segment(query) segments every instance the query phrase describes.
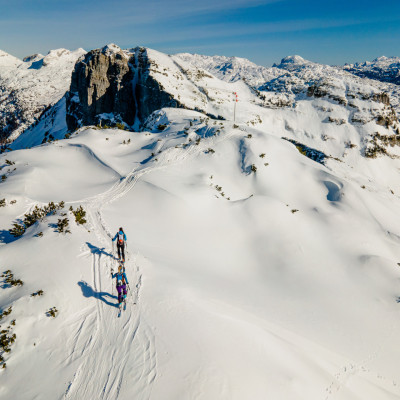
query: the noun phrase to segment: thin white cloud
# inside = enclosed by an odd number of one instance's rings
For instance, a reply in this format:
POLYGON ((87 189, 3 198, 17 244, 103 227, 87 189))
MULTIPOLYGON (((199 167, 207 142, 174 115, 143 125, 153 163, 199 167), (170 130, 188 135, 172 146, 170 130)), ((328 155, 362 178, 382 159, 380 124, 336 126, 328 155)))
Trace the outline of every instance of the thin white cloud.
MULTIPOLYGON (((266 23, 248 24, 229 23, 219 24, 211 24, 181 28, 178 30, 171 31, 167 34, 160 34, 160 32, 155 32, 147 36, 147 40, 157 45, 178 41, 210 39, 214 39, 218 40, 230 37, 236 37, 271 34, 297 32, 303 32, 313 30, 325 30, 335 28, 356 26, 366 24, 372 24, 377 21, 372 18, 365 18, 356 20, 352 18, 345 18, 338 20, 330 20, 326 21, 320 19, 298 20, 266 23)), ((394 22, 399 21, 399 17, 388 17, 384 22, 394 22)))
POLYGON ((149 0, 136 5, 133 8, 129 6, 132 2, 125 3, 126 7, 123 13, 119 15, 118 22, 123 23, 130 22, 143 24, 163 20, 167 23, 166 18, 180 19, 178 18, 194 16, 193 17, 205 14, 209 14, 238 9, 245 9, 265 5, 286 1, 288 0, 206 0, 199 1, 177 0, 149 0))

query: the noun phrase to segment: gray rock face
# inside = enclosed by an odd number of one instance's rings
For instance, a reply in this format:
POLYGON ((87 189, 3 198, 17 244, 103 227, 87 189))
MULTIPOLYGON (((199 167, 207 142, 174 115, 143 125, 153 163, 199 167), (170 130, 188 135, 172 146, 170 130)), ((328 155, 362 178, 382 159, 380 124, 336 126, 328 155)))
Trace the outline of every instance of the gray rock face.
POLYGON ((141 123, 154 111, 164 107, 185 107, 170 94, 166 92, 160 83, 150 75, 151 64, 145 48, 138 48, 128 51, 123 51, 113 44, 103 48, 91 51, 82 59, 78 60, 73 71, 70 90, 67 96, 67 121, 68 129, 72 131, 83 125, 94 125, 102 122, 108 125, 115 125, 116 122, 125 123, 129 126, 134 124, 136 115, 141 123))
POLYGON ((374 101, 376 101, 384 104, 388 106, 390 105, 390 99, 387 93, 378 93, 380 94, 376 94, 372 97, 374 101))
POLYGON ((107 114, 112 114, 113 119, 131 125, 135 121, 136 109, 132 83, 134 75, 129 63, 129 59, 126 54, 116 47, 111 48, 107 46, 102 49, 93 50, 86 54, 83 59, 78 60, 73 71, 70 91, 67 95, 67 123, 69 131, 76 130, 79 126, 96 124, 103 120, 107 121, 107 114))
POLYGON ((137 64, 133 65, 137 68, 138 76, 138 81, 136 85, 135 93, 137 101, 138 113, 138 118, 142 122, 153 112, 164 107, 184 108, 180 102, 174 98, 171 94, 167 93, 159 82, 152 77, 150 73, 150 62, 148 58, 147 51, 145 48, 137 49, 137 64))

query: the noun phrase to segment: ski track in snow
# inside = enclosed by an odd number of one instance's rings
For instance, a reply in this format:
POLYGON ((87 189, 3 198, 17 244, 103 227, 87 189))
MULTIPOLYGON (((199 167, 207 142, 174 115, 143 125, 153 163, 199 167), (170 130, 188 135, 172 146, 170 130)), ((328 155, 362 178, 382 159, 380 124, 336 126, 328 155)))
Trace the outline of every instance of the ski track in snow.
MULTIPOLYGON (((368 365, 378 358, 384 349, 382 344, 369 354, 365 359, 358 362, 350 362, 342 366, 334 375, 334 379, 325 390, 327 393, 325 400, 329 400, 335 398, 342 389, 348 388, 350 380, 358 377, 367 381, 381 381, 379 386, 398 387, 398 382, 389 379, 379 374, 375 373, 368 368, 368 365)), ((389 342, 395 333, 394 327, 394 323, 392 323, 388 334, 384 341, 389 342)))
MULTIPOLYGON (((77 363, 76 371, 64 394, 65 399, 107 399, 132 398, 133 393, 136 399, 150 399, 152 386, 157 374, 156 336, 140 314, 139 292, 141 285, 141 271, 135 260, 131 260, 130 253, 126 250, 126 264, 127 274, 133 284, 132 288, 133 292, 128 292, 126 311, 122 311, 121 317, 117 318, 118 308, 113 309, 106 303, 97 299, 96 304, 75 317, 75 321, 68 321, 69 325, 75 324, 74 332, 67 347, 72 349, 66 364, 77 363)), ((226 133, 215 137, 211 137, 197 145, 192 144, 186 149, 172 147, 157 156, 158 162, 148 167, 136 168, 107 191, 91 198, 72 202, 68 204, 82 204, 87 211, 88 221, 98 240, 111 255, 115 253, 109 248, 112 235, 101 213, 102 208, 129 192, 143 175, 176 163, 182 162, 189 157, 195 156, 206 150, 213 143, 227 139, 236 133, 226 133)), ((92 255, 92 284, 95 292, 100 293, 104 290, 115 295, 114 281, 110 279, 111 266, 116 262, 100 252, 92 255)), ((82 251, 82 255, 87 254, 87 248, 82 251)))

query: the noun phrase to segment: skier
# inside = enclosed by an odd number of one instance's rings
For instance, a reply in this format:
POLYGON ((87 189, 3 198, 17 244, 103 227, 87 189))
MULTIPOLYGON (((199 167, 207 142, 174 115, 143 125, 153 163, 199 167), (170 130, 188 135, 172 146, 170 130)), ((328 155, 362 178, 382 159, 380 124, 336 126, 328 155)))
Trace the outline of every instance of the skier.
POLYGON ((117 241, 118 259, 121 260, 121 253, 122 255, 122 262, 125 262, 125 252, 124 254, 125 243, 127 240, 126 235, 124 232, 122 227, 120 227, 118 232, 116 234, 112 241, 113 243, 116 239, 117 241))
MULTIPOLYGON (((113 275, 113 278, 116 278, 116 284, 118 295, 118 299, 119 307, 121 307, 121 304, 124 300, 124 303, 127 295, 127 285, 129 285, 129 283, 127 279, 126 274, 123 269, 122 265, 119 265, 118 270, 118 272, 113 275)), ((125 304, 124 308, 126 306, 126 302, 125 304)))

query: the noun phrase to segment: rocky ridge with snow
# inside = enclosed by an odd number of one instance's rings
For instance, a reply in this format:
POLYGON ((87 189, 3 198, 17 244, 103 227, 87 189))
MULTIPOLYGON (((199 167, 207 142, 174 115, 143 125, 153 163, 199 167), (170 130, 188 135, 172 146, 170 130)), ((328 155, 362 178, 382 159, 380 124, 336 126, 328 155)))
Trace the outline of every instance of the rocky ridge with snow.
POLYGON ((400 84, 400 57, 387 57, 383 56, 376 59, 371 62, 367 61, 362 63, 346 64, 343 68, 344 70, 363 78, 368 78, 384 82, 392 83, 398 85, 400 84))
MULTIPOLYGON (((111 125, 119 124, 138 129, 154 111, 167 107, 178 107, 200 111, 213 118, 227 119, 231 113, 224 114, 225 104, 231 104, 233 96, 231 84, 236 83, 240 101, 244 97, 257 106, 264 108, 296 107, 307 98, 318 98, 327 104, 317 106, 318 118, 329 123, 359 126, 374 122, 387 128, 386 132, 379 131, 366 133, 361 129, 361 148, 365 151, 369 148, 378 148, 381 155, 386 145, 380 138, 387 137, 393 143, 397 143, 396 134, 400 93, 398 85, 357 77, 339 67, 332 67, 308 61, 299 56, 288 56, 271 68, 260 67, 247 60, 235 57, 203 56, 184 53, 173 56, 168 56, 154 50, 142 48, 123 50, 112 43, 101 49, 93 50, 84 57, 84 50, 78 50, 72 53, 62 49, 49 52, 48 56, 35 55, 22 62, 2 52, 3 72, 0 72, 0 81, 4 90, 1 103, 3 125, 1 137, 13 140, 23 131, 33 138, 37 132, 42 132, 41 142, 58 139, 81 126, 98 124, 111 125), (72 81, 68 76, 73 68, 72 81), (80 61, 72 65, 81 56, 80 61), (52 80, 56 82, 49 87, 52 80), (17 73, 11 74, 15 68, 17 73)), ((255 120, 259 118, 255 112, 255 120)))
POLYGON ((0 51, 0 140, 13 140, 39 120, 44 112, 59 102, 68 90, 70 85, 72 71, 78 58, 86 52, 82 49, 71 51, 64 49, 57 49, 49 52, 46 56, 38 55, 27 57, 22 61, 0 51))

